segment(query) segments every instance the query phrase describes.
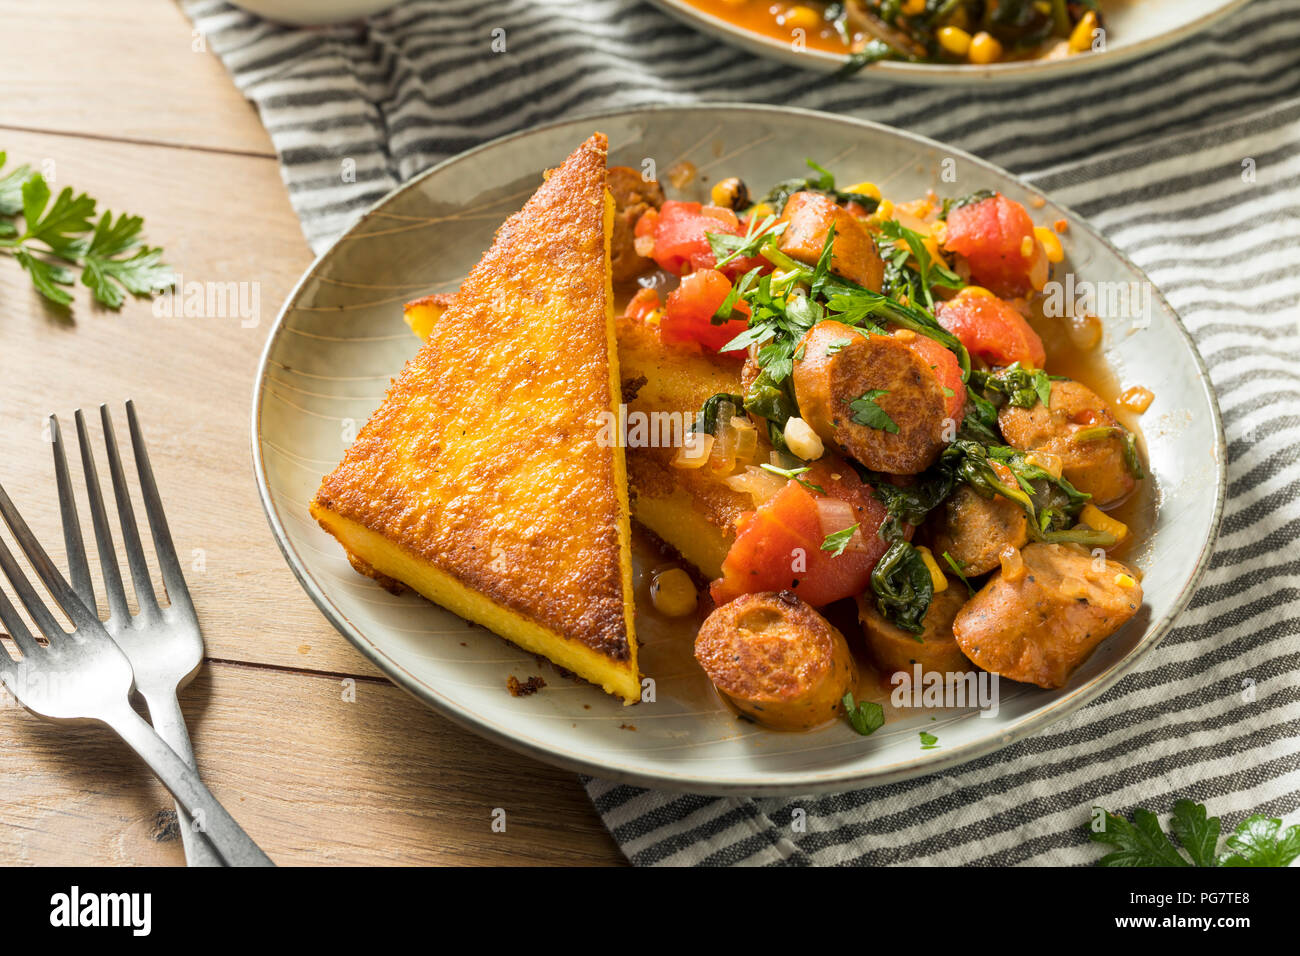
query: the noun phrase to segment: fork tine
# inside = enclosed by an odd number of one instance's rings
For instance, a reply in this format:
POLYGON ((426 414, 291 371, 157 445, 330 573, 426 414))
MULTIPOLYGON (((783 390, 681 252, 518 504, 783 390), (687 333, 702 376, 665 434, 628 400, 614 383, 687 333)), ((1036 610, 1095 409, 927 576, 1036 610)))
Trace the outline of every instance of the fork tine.
MULTIPOLYGON (((37 653, 39 647, 31 633, 2 589, 0 589, 0 623, 4 624, 7 632, 13 639, 26 659, 37 653)), ((0 664, 5 663, 4 659, 9 657, 7 652, 0 648, 0 664)), ((5 546, 0 542, 0 548, 5 546)))
POLYGON ((130 615, 114 544, 112 532, 105 508, 96 466, 83 412, 79 410, 74 414, 86 486, 92 514, 92 520, 110 614, 110 620, 126 620, 130 615))
MULTIPOLYGON (((0 485, 0 515, 52 596, 68 615, 78 630, 92 621, 97 625, 101 622, 97 618, 80 600, 39 543, 4 490, 0 485)), ((54 641, 66 634, 34 589, 7 547, 0 541, 0 566, 34 621, 49 640, 54 641)))
POLYGON ((69 474, 65 448, 57 415, 50 415, 50 424, 55 463, 56 481, 71 583, 74 590, 87 607, 94 610, 97 606, 79 520, 75 498, 69 474))
POLYGON ((149 572, 123 470, 115 434, 107 405, 100 404, 100 412, 115 498, 129 567, 141 611, 158 611, 158 604, 149 572))
POLYGON ((170 532, 133 400, 127 400, 126 405, 129 428, 134 455, 151 532, 169 601, 174 605, 191 603, 188 591, 170 532))

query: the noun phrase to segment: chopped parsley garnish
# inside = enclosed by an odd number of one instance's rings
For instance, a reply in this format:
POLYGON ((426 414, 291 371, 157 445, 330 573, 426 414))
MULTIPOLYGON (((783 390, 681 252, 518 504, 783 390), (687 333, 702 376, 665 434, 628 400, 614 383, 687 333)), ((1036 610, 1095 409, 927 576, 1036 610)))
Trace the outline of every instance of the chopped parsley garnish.
POLYGON ((1174 837, 1165 834, 1156 814, 1142 808, 1134 809, 1132 821, 1096 807, 1103 814, 1101 831, 1090 829, 1089 838, 1095 842, 1108 844, 1116 848, 1099 860, 1097 865, 1109 867, 1286 867, 1300 856, 1300 824, 1284 828, 1281 820, 1256 814, 1244 819, 1226 839, 1224 852, 1217 852, 1221 828, 1221 818, 1208 816, 1205 806, 1183 799, 1175 802, 1169 826, 1174 837))
POLYGON ((920 731, 921 749, 925 750, 932 749, 937 749, 938 745, 938 737, 925 731, 920 731))
POLYGON ((851 420, 858 424, 893 434, 899 433, 899 427, 894 421, 877 403, 877 399, 887 394, 889 390, 877 389, 868 391, 858 398, 848 403, 851 411, 851 420))
POLYGON ((833 557, 838 557, 843 553, 854 534, 859 528, 859 522, 839 531, 827 534, 820 549, 827 552, 833 557))
POLYGON ((785 469, 769 463, 761 463, 761 468, 779 476, 794 480, 806 489, 825 495, 825 491, 822 487, 798 476, 808 473, 812 468, 806 466, 794 469, 785 469))
POLYGON ((865 736, 869 736, 885 724, 883 705, 876 702, 865 701, 855 704, 852 692, 846 693, 842 701, 849 723, 858 734, 865 736))
POLYGON ((932 257, 922 236, 917 232, 903 226, 896 220, 887 220, 881 223, 881 233, 886 239, 905 242, 907 250, 895 247, 882 249, 882 254, 887 255, 891 268, 891 288, 902 284, 906 287, 909 300, 914 301, 918 290, 928 310, 934 308, 932 287, 937 285, 948 289, 962 289, 966 284, 960 276, 932 257), (907 263, 909 258, 915 261, 915 282, 907 274, 907 263))
POLYGON ((962 563, 953 557, 948 551, 944 551, 942 556, 947 563, 952 569, 956 575, 963 583, 967 587, 968 591, 972 596, 977 592, 963 572, 962 563))

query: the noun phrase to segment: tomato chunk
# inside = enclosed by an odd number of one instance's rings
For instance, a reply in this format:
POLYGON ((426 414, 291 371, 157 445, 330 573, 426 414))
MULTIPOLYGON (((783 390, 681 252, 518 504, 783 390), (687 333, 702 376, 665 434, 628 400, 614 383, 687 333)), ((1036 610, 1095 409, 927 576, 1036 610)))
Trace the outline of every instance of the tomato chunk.
MULTIPOLYGON (((669 200, 659 210, 649 209, 637 222, 635 236, 639 240, 638 251, 652 258, 663 269, 675 275, 681 275, 687 270, 715 269, 717 261, 707 238, 708 233, 742 236, 747 226, 729 209, 692 202, 669 200)), ((771 267, 765 258, 757 257, 741 257, 727 262, 722 271, 734 279, 756 267, 771 267)))
POLYGON ((1023 205, 999 193, 982 201, 954 209, 948 214, 944 248, 963 257, 969 266, 973 281, 999 296, 1012 297, 1023 295, 1033 290, 1031 272, 1045 264, 1038 261, 1044 254, 1033 233, 1033 222, 1023 205))
POLYGON ((958 337, 972 355, 993 366, 1006 366, 1018 361, 1028 367, 1043 368, 1047 357, 1042 341, 1026 320, 1013 305, 995 297, 964 292, 953 299, 936 307, 936 318, 943 327, 958 337))
POLYGON ((631 320, 642 322, 651 314, 661 306, 658 292, 652 288, 640 288, 628 303, 624 313, 625 317, 631 320))
MULTIPOLYGON (((660 339, 665 342, 697 342, 707 350, 716 351, 746 329, 749 306, 738 299, 732 311, 732 318, 720 324, 713 324, 713 317, 731 291, 733 283, 723 274, 713 268, 690 273, 683 278, 679 286, 668 295, 660 324, 660 339)), ((739 359, 745 358, 745 351, 721 353, 739 359)))
POLYGON ((837 469, 819 462, 802 478, 851 505, 867 550, 846 550, 837 557, 821 549, 826 537, 817 500, 822 496, 793 480, 755 511, 746 513, 737 524, 737 537, 722 565, 723 577, 711 583, 711 597, 719 606, 745 593, 790 589, 811 605, 820 606, 861 593, 869 587, 870 574, 888 546, 877 533, 887 514, 884 505, 872 495, 871 486, 861 483, 848 465, 841 462, 837 469))

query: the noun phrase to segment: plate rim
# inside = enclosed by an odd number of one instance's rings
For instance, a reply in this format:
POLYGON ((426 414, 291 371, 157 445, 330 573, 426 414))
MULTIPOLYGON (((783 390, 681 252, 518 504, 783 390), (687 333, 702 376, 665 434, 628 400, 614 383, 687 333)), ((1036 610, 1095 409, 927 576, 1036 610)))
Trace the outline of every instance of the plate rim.
POLYGON ((482 151, 565 125, 668 112, 748 111, 801 116, 903 138, 944 152, 1014 181, 1028 191, 1047 198, 1046 194, 1008 171, 973 154, 921 135, 869 120, 804 108, 754 103, 704 102, 605 110, 555 120, 497 137, 431 166, 371 204, 352 225, 314 259, 287 294, 278 311, 260 355, 252 388, 250 447, 259 499, 276 543, 299 584, 330 623, 393 683, 460 726, 507 748, 574 772, 642 787, 711 795, 789 795, 837 792, 888 784, 943 771, 987 755, 1047 728, 1103 694, 1164 639, 1190 601, 1206 570, 1220 532, 1227 487, 1227 444, 1218 400, 1205 362, 1180 316, 1153 281, 1102 233, 1073 209, 1051 199, 1063 212, 1149 284, 1158 301, 1168 312, 1194 358, 1198 385, 1208 401, 1214 434, 1215 501, 1208 534, 1201 545, 1193 571, 1165 614, 1151 625, 1150 631, 1120 662, 1041 710, 1036 710, 985 738, 949 748, 927 751, 869 771, 777 771, 772 782, 727 781, 708 774, 648 772, 513 734, 448 699, 386 655, 353 624, 309 574, 291 543, 270 493, 261 446, 261 410, 271 357, 293 303, 321 266, 380 208, 451 164, 463 161, 482 151))
MULTIPOLYGON (((985 66, 884 61, 869 65, 850 77, 858 81, 875 79, 909 85, 926 86, 966 83, 972 80, 999 83, 1045 78, 1054 79, 1064 75, 1083 73, 1123 63, 1141 55, 1163 49, 1203 30, 1247 5, 1252 0, 1224 0, 1220 7, 1178 27, 1147 38, 1137 43, 1056 60, 1035 59, 1002 62, 985 66)), ((782 41, 737 26, 722 18, 695 7, 684 0, 648 0, 652 5, 683 23, 736 48, 767 59, 815 72, 832 73, 844 66, 847 56, 818 50, 793 51, 782 41)))

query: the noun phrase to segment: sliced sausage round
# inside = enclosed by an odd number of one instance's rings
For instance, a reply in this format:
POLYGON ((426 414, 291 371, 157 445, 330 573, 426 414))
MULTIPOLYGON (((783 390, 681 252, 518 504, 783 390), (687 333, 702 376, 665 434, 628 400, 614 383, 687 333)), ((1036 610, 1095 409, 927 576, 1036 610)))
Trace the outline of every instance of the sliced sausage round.
POLYGON ((832 272, 873 291, 882 291, 884 267, 873 236, 859 220, 824 194, 802 190, 789 196, 778 224, 785 223, 785 229, 777 239, 778 248, 795 259, 814 266, 824 250, 831 225, 835 229, 830 266, 832 272))
POLYGON ((1002 569, 959 611, 953 624, 956 641, 966 655, 980 667, 1009 679, 1049 688, 1063 687, 1071 674, 1090 655, 1096 646, 1135 615, 1143 600, 1142 588, 1132 571, 1119 562, 1093 555, 1078 545, 1034 543, 1021 550, 1023 568, 1014 580, 1002 569))
POLYGON ((917 474, 933 464, 943 447, 950 399, 933 365, 908 343, 916 334, 901 332, 892 335, 866 334, 838 321, 823 321, 804 334, 795 352, 793 381, 800 413, 824 441, 874 471, 900 475, 917 474))
POLYGON ((923 673, 962 673, 974 669, 974 665, 962 652, 953 635, 953 621, 965 602, 968 593, 964 587, 951 583, 949 587, 934 595, 922 623, 924 630, 918 635, 902 629, 886 620, 879 612, 870 593, 858 597, 859 616, 872 660, 883 674, 888 675, 898 671, 912 672, 914 664, 921 663, 923 673))
POLYGON ((1098 438, 1093 429, 1117 428, 1119 423, 1112 410, 1093 390, 1076 381, 1054 381, 1051 387, 1049 408, 1037 403, 1031 409, 1004 405, 997 418, 1007 444, 1022 450, 1043 450, 1059 456, 1063 465, 1063 477, 1081 491, 1091 494, 1096 504, 1105 505, 1121 499, 1134 489, 1136 482, 1125 461, 1125 440, 1119 431, 1098 438))
POLYGON ((802 730, 818 726, 842 712, 842 697, 857 685, 857 668, 844 637, 815 610, 789 591, 745 594, 713 611, 702 625, 695 642, 695 656, 718 691, 740 711, 767 727, 783 730, 802 730))
POLYGON ((999 495, 986 499, 968 485, 961 484, 934 514, 932 529, 932 550, 937 557, 947 553, 957 562, 962 573, 969 577, 980 576, 1000 566, 999 554, 1008 546, 1019 548, 1029 542, 1029 521, 1024 509, 1017 503, 999 495))

